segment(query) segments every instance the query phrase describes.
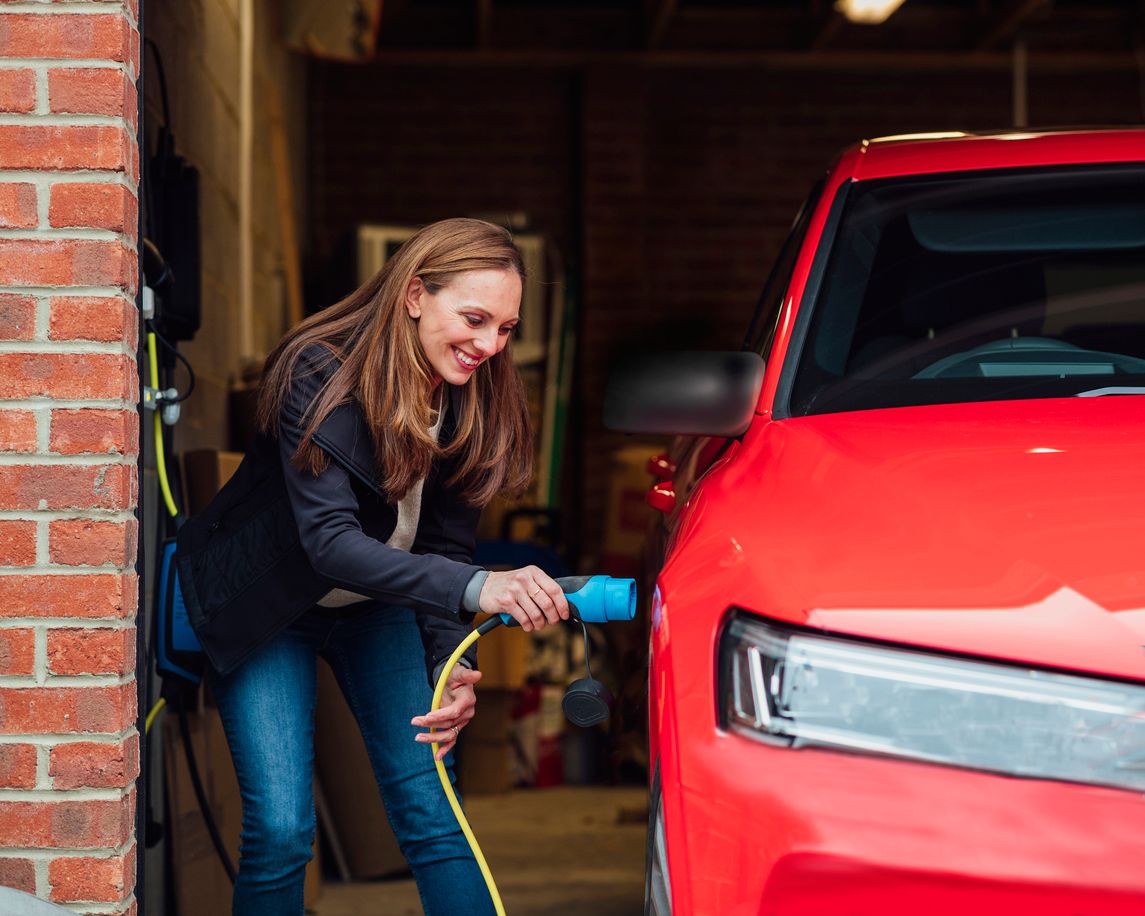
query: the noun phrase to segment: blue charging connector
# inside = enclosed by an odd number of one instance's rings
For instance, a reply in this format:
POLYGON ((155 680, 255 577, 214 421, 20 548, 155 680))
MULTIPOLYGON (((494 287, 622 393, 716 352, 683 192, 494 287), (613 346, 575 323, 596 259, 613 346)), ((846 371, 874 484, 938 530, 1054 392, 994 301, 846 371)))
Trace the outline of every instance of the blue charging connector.
MULTIPOLYGON (((616 621, 631 621, 635 618, 637 597, 635 580, 602 575, 561 577, 555 580, 565 593, 574 617, 586 623, 606 623, 616 621)), ((508 614, 502 613, 499 617, 505 626, 518 626, 517 621, 508 614)))

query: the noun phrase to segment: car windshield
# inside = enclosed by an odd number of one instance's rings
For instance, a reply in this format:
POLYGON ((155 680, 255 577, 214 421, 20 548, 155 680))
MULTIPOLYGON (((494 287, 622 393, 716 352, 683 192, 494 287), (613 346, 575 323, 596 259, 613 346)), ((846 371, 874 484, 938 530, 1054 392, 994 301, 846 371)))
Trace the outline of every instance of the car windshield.
POLYGON ((952 174, 855 183, 848 192, 794 378, 789 408, 792 415, 911 405, 1115 393, 1145 393, 1145 167, 1137 165, 952 174))

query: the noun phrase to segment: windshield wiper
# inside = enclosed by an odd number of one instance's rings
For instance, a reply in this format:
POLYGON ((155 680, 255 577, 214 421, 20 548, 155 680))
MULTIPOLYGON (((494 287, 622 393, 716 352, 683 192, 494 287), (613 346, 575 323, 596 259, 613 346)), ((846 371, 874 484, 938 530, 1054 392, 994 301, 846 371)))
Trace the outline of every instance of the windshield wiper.
POLYGON ((1145 395, 1145 387, 1139 386, 1110 386, 1078 392, 1075 397, 1099 397, 1115 395, 1145 395))

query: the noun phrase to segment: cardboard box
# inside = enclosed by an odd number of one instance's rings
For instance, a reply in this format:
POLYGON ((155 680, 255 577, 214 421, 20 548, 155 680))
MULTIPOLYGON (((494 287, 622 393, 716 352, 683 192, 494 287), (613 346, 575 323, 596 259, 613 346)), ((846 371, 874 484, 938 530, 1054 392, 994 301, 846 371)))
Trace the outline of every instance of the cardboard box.
POLYGON ((477 714, 462 732, 455 753, 459 787, 464 796, 507 792, 514 784, 515 753, 512 737, 512 713, 517 691, 487 687, 484 678, 477 687, 477 714))
MULTIPOLYGON (((205 916, 229 911, 232 892, 231 885, 218 858, 194 793, 180 734, 177 715, 169 713, 163 722, 164 754, 167 771, 170 818, 167 839, 172 845, 173 882, 179 916, 205 916)), ((213 728, 209 723, 218 721, 215 711, 209 711, 204 715, 190 714, 190 731, 195 758, 211 811, 232 863, 237 863, 238 834, 241 829, 241 803, 236 805, 228 782, 214 765, 222 752, 211 749, 213 728)), ((237 797, 237 780, 233 794, 237 797)))
POLYGON ((237 469, 244 456, 239 452, 232 452, 209 449, 189 450, 182 454, 182 463, 186 506, 183 510, 190 515, 197 514, 205 508, 218 491, 230 478, 237 469))
POLYGON ((509 740, 494 742, 475 741, 471 738, 464 738, 457 750, 458 784, 463 796, 505 793, 513 787, 513 748, 509 740))
MULTIPOLYGON (((490 690, 513 690, 525 684, 530 650, 530 636, 518 627, 499 627, 479 640, 478 647, 478 666, 482 673, 479 689, 490 690)), ((478 614, 476 625, 487 619, 487 615, 478 614)))
POLYGON ((497 742, 508 741, 511 736, 513 711, 518 692, 516 689, 491 688, 484 679, 476 687, 477 700, 476 715, 462 731, 463 740, 472 740, 478 742, 497 742))
MULTIPOLYGON (((170 816, 167 839, 172 845, 173 880, 179 916, 216 916, 231 910, 232 887, 212 842, 195 795, 182 743, 177 715, 170 713, 163 722, 164 757, 166 765, 170 816)), ((240 792, 218 711, 206 709, 188 715, 193 749, 204 791, 224 845, 233 865, 237 866, 242 814, 240 792)), ((316 850, 306 872, 305 903, 310 906, 321 895, 321 870, 316 850)))
POLYGON ((318 664, 318 695, 315 729, 316 761, 319 776, 337 836, 353 880, 365 880, 405 872, 408 868, 389 823, 376 781, 358 725, 341 692, 333 673, 324 661, 318 664))

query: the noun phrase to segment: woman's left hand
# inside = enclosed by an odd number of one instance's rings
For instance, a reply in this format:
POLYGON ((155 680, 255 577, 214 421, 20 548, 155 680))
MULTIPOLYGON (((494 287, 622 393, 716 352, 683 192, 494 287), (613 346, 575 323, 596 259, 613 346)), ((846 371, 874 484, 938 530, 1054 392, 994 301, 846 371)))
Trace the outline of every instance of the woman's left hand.
POLYGON ((442 696, 442 706, 438 709, 412 719, 410 724, 423 728, 437 728, 436 732, 419 732, 414 740, 421 743, 439 743, 435 759, 440 761, 456 743, 459 732, 475 715, 476 697, 474 686, 482 677, 482 673, 459 664, 451 672, 442 696))

